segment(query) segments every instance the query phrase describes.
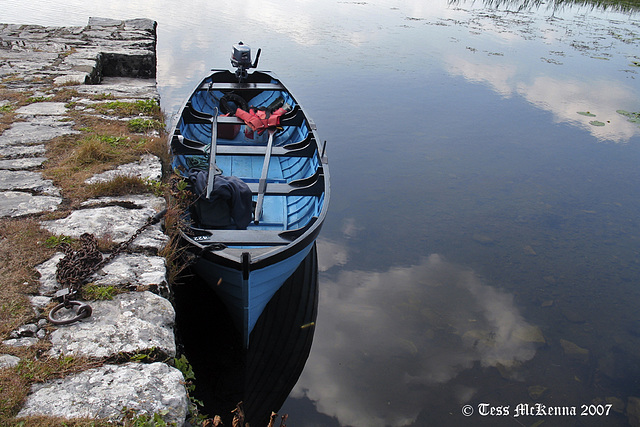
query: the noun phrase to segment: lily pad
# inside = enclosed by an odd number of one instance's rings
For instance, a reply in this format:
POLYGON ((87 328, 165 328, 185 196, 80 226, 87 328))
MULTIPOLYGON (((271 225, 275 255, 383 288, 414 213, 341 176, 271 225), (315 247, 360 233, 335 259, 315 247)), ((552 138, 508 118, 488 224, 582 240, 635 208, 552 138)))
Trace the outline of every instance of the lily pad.
POLYGON ((523 342, 529 343, 540 344, 546 344, 546 341, 542 332, 539 327, 532 325, 526 325, 528 326, 523 326, 513 331, 513 337, 523 342))
POLYGON ((534 401, 539 399, 547 390, 547 388, 543 386, 537 385, 532 386, 528 387, 528 393, 529 395, 534 401))
POLYGON ((622 115, 628 118, 628 121, 634 123, 640 123, 640 112, 631 112, 624 110, 616 110, 617 113, 622 115))
POLYGON ((596 117, 596 115, 591 113, 591 112, 586 111, 588 112, 577 112, 578 114, 589 117, 596 117))
POLYGON ((595 121, 590 121, 589 123, 594 126, 605 126, 605 123, 599 121, 593 120, 595 121))
POLYGON ((630 118, 635 118, 640 117, 640 112, 630 112, 625 110, 620 109, 616 110, 617 113, 630 118))
POLYGON ((565 355, 570 359, 585 362, 589 361, 589 350, 578 346, 578 345, 568 340, 560 339, 559 341, 565 355))

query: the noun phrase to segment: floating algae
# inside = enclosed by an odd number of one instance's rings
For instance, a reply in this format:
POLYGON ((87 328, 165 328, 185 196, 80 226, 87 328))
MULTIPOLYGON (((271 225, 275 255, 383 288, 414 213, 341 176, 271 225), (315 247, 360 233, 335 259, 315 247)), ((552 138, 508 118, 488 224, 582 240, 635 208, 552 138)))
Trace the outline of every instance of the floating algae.
POLYGON ((577 114, 578 114, 589 117, 596 117, 596 115, 591 113, 587 111, 588 112, 577 112, 577 114))
POLYGON ((589 122, 589 123, 594 126, 605 126, 605 123, 600 121, 594 120, 592 121, 589 122))

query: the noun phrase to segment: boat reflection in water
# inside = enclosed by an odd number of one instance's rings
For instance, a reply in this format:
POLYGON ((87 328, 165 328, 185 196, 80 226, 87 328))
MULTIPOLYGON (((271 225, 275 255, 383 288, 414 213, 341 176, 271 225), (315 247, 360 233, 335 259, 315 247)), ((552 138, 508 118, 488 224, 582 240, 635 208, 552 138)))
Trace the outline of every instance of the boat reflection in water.
POLYGON ((182 284, 174 287, 177 317, 178 336, 183 346, 183 350, 194 369, 196 380, 195 398, 205 403, 203 412, 211 416, 220 415, 226 425, 231 425, 231 412, 238 402, 243 402, 246 422, 253 426, 267 425, 271 412, 279 410, 299 378, 308 357, 311 347, 318 304, 318 270, 317 253, 315 243, 310 252, 297 269, 284 283, 265 308, 252 333, 248 349, 244 348, 242 336, 229 315, 225 306, 213 291, 195 276, 184 277, 182 284))

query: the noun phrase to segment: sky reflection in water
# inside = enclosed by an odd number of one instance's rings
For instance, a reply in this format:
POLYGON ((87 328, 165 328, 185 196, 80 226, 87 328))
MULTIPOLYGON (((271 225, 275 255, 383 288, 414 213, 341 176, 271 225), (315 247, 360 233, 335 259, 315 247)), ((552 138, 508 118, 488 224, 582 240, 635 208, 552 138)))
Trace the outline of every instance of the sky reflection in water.
MULTIPOLYGON (((513 296, 482 283, 470 270, 445 260, 436 253, 409 267, 395 267, 383 272, 339 271, 334 280, 323 280, 320 293, 323 309, 318 319, 315 339, 324 345, 316 347, 308 361, 304 372, 292 394, 293 398, 305 396, 314 401, 321 412, 336 417, 342 425, 365 426, 407 425, 412 423, 438 387, 477 363, 484 367, 500 367, 507 371, 534 357, 536 345, 543 344, 539 330, 524 320, 513 301, 513 296)), ((474 394, 474 386, 455 387, 453 397, 459 404, 466 403, 474 394)), ((318 252, 326 255, 338 252, 335 246, 321 239, 318 252)), ((319 263, 326 268, 331 261, 321 257, 319 263)))

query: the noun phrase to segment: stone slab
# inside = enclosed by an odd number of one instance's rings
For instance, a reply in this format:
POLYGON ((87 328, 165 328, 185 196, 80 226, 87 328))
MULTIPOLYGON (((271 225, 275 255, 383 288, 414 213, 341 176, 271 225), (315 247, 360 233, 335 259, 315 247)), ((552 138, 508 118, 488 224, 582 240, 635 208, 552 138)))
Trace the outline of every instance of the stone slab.
POLYGON ((28 156, 35 156, 42 155, 46 153, 46 147, 43 145, 24 145, 20 146, 0 146, 0 158, 8 159, 12 159, 17 158, 28 156))
POLYGON ((91 184, 110 181, 119 176, 126 176, 159 181, 162 179, 162 166, 160 160, 156 155, 146 154, 141 157, 140 161, 118 166, 116 169, 106 171, 102 173, 93 176, 84 181, 87 184, 91 184))
POLYGON ((155 32, 156 27, 156 23, 150 19, 142 18, 137 18, 125 20, 118 20, 109 18, 97 17, 90 17, 88 21, 88 25, 94 27, 107 26, 111 27, 115 26, 117 27, 122 26, 126 30, 140 30, 148 32, 155 32))
POLYGON ((52 298, 47 296, 41 295, 33 295, 28 297, 34 309, 34 313, 38 316, 44 311, 52 300, 52 298))
POLYGON ((15 366, 19 363, 20 359, 17 357, 12 355, 4 354, 0 354, 0 369, 5 368, 10 368, 15 366))
MULTIPOLYGON (((152 256, 137 253, 137 254, 124 253, 119 255, 110 263, 105 266, 91 277, 88 282, 104 286, 116 286, 125 285, 146 286, 157 285, 161 288, 167 286, 166 279, 166 269, 164 257, 152 256)), ((39 292, 43 295, 52 295, 60 288, 56 280, 56 273, 57 265, 64 255, 60 251, 48 260, 38 265, 36 269, 40 275, 40 287, 39 292)))
MULTIPOLYGON (((5 130, 0 136, 0 149, 9 146, 39 144, 60 136, 80 133, 72 128, 74 122, 68 121, 60 121, 58 117, 49 116, 45 116, 38 119, 32 119, 25 121, 14 122, 9 129, 5 130)), ((0 154, 3 154, 1 150, 0 154)))
POLYGON ((94 280, 94 284, 106 286, 113 285, 124 285, 129 284, 143 286, 151 286, 156 285, 162 288, 167 286, 166 279, 166 267, 164 258, 157 256, 150 256, 142 254, 125 254, 120 255, 93 276, 94 280))
POLYGON ((66 73, 54 78, 54 84, 59 85, 67 85, 72 84, 70 85, 91 84, 90 78, 90 74, 83 72, 79 72, 77 73, 66 73))
MULTIPOLYGON (((119 243, 129 239, 148 219, 157 213, 153 208, 147 208, 131 209, 120 206, 106 206, 94 208, 76 210, 63 219, 41 222, 42 226, 53 234, 62 235, 78 238, 84 233, 94 234, 98 238, 111 238, 114 242, 119 243)), ((156 224, 144 231, 132 244, 130 250, 158 251, 168 242, 168 238, 162 231, 160 225, 156 224)))
POLYGON ((44 179, 41 173, 30 171, 19 171, 1 170, 0 168, 0 190, 28 190, 50 196, 59 196, 60 192, 53 184, 52 180, 44 179))
POLYGON ((105 196, 87 200, 87 201, 81 203, 81 206, 87 208, 108 205, 128 205, 135 209, 144 208, 151 209, 157 211, 163 210, 166 206, 166 199, 150 194, 138 194, 140 195, 118 196, 105 196))
POLYGON ((26 105, 17 109, 15 113, 22 115, 36 116, 43 115, 52 115, 57 116, 64 115, 68 112, 65 106, 65 103, 59 102, 38 102, 26 105))
POLYGON ((39 167, 48 159, 45 157, 28 157, 26 158, 21 158, 4 160, 0 160, 0 169, 5 170, 24 170, 39 167))
POLYGON ((62 202, 60 197, 41 195, 33 195, 29 193, 16 191, 4 191, 0 193, 0 217, 18 217, 42 212, 55 211, 62 202))
POLYGON ((99 85, 84 85, 76 88, 80 94, 89 96, 94 95, 109 94, 115 97, 120 98, 151 99, 158 99, 156 83, 154 79, 144 79, 124 77, 104 77, 99 85))
MULTIPOLYGON (((50 334, 52 346, 49 352, 51 356, 70 355, 103 358, 123 352, 141 352, 155 349, 172 358, 176 353, 173 331, 175 312, 170 302, 164 298, 145 290, 144 292, 129 292, 117 295, 113 300, 88 302, 92 309, 91 316, 73 324, 61 326, 50 334)), ((63 310, 59 310, 60 318, 64 318, 63 310)))
POLYGON ((145 413, 149 415, 166 412, 164 420, 169 425, 182 426, 186 417, 188 400, 181 372, 163 363, 156 362, 149 364, 129 363, 122 365, 106 365, 79 373, 65 378, 34 385, 18 417, 34 416, 38 415, 69 418, 81 417, 94 418, 105 418, 116 422, 122 419, 122 409, 126 407, 134 410, 139 414, 145 413))
POLYGON ((18 338, 10 339, 2 341, 3 344, 8 346, 17 347, 28 347, 34 345, 39 342, 38 338, 30 337, 21 337, 23 338, 18 338))

